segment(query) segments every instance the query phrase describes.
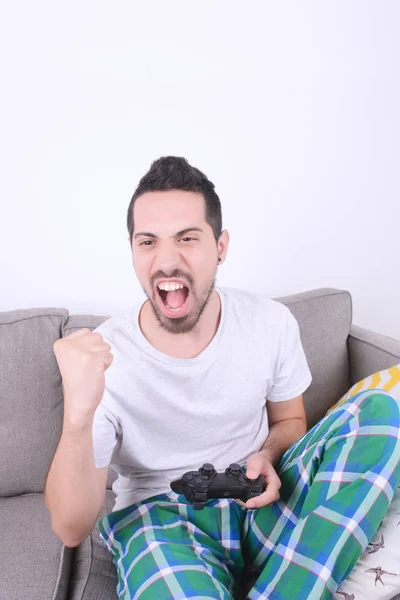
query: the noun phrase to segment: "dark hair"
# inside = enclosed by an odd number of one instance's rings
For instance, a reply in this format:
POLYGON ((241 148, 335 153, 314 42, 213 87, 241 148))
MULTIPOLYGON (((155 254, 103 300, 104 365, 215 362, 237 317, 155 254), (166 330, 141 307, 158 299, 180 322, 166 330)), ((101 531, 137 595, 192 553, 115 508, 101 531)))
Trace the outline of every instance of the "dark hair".
POLYGON ((136 190, 133 195, 128 209, 127 218, 127 227, 129 232, 131 244, 134 229, 133 216, 133 209, 135 202, 139 196, 147 192, 157 191, 178 190, 197 192, 201 193, 205 200, 205 219, 212 229, 217 242, 219 238, 222 230, 222 223, 221 206, 219 198, 214 189, 214 184, 198 169, 190 165, 186 159, 182 157, 169 156, 162 157, 152 163, 149 171, 142 177, 136 190))

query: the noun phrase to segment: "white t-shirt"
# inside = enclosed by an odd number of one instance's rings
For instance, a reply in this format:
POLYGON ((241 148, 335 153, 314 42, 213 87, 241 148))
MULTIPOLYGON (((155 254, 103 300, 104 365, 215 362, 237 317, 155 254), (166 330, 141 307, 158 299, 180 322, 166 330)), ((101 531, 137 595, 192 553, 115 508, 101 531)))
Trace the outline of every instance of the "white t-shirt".
POLYGON ((117 497, 113 510, 118 510, 154 495, 170 491, 170 482, 189 470, 198 469, 205 462, 212 463, 219 472, 233 462, 245 465, 247 457, 261 448, 269 434, 265 399, 275 402, 289 400, 303 393, 311 383, 311 375, 300 339, 297 321, 286 306, 267 297, 229 288, 215 287, 221 299, 221 320, 216 334, 208 346, 196 358, 174 358, 155 349, 142 334, 138 320, 142 302, 122 316, 111 317, 96 329, 110 345, 114 360, 106 372, 106 384, 104 396, 95 414, 93 429, 93 442, 96 467, 110 466, 119 474, 112 488, 117 497))

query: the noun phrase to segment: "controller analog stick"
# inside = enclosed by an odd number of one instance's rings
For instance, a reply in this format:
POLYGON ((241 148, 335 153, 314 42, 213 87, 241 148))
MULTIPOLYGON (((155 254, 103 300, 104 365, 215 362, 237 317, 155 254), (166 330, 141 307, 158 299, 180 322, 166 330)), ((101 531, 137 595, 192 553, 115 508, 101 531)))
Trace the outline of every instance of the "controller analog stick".
POLYGON ((201 473, 205 475, 212 475, 214 472, 214 467, 213 465, 209 463, 205 463, 200 469, 201 473))
POLYGON ((239 476, 242 470, 239 464, 233 463, 231 463, 228 468, 227 471, 228 473, 233 475, 234 476, 239 476))

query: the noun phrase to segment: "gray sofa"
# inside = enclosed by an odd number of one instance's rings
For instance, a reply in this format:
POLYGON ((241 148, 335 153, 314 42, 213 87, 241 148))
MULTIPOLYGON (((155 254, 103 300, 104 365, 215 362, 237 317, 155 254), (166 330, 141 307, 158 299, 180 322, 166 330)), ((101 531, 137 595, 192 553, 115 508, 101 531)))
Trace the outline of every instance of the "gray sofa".
MULTIPOLYGON (((88 315, 70 315, 65 308, 33 308, 0 312, 0 517, 2 525, 0 544, 0 600, 116 600, 116 577, 113 563, 99 537, 97 528, 78 548, 66 548, 52 531, 43 495, 45 480, 61 434, 63 407, 61 376, 52 350, 55 340, 83 327, 93 329, 109 317, 88 315)), ((347 391, 351 384, 379 369, 386 368, 400 362, 400 342, 352 325, 352 301, 349 292, 335 289, 320 289, 277 299, 287 305, 298 320, 303 343, 314 381, 304 396, 309 426, 315 424, 336 401, 347 391)), ((114 477, 111 469, 103 514, 112 511, 114 497, 111 487, 114 477)))

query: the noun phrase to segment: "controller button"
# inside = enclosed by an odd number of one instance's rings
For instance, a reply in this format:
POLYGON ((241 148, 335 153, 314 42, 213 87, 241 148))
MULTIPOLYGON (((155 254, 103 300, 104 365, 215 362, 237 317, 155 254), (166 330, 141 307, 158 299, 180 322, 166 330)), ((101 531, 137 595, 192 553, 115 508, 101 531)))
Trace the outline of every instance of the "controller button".
POLYGON ((202 479, 204 480, 208 480, 209 478, 209 476, 207 475, 202 475, 202 479))
POLYGON ((251 498, 255 497, 259 495, 261 495, 257 492, 249 491, 248 497, 251 498))
POLYGON ((195 483, 197 484, 201 484, 203 483, 202 479, 198 478, 196 480, 195 478, 195 483))
POLYGON ((196 492, 194 495, 194 500, 197 502, 206 501, 207 499, 207 493, 205 492, 196 492))
POLYGON ((192 480, 193 479, 193 475, 187 475, 186 478, 188 480, 192 480))

